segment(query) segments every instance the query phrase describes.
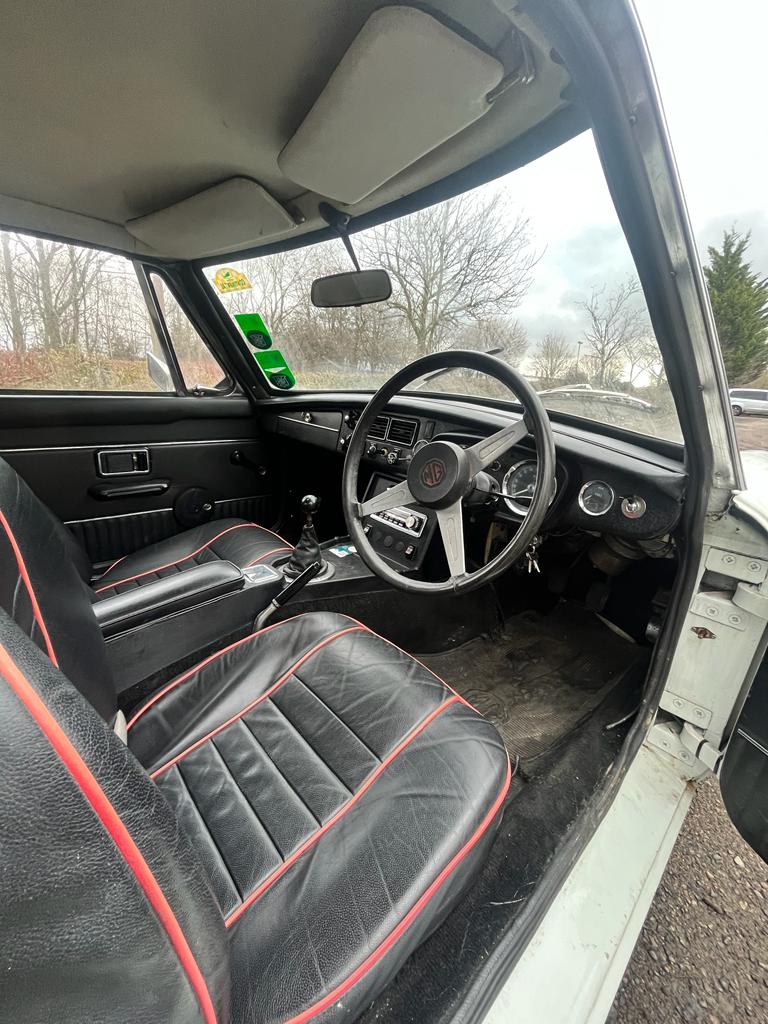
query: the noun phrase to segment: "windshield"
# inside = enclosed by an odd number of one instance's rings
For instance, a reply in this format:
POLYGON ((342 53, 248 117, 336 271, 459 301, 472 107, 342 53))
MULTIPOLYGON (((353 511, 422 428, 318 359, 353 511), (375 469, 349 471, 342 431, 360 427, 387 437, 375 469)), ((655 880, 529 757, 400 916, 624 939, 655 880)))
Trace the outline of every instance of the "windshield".
MULTIPOLYGON (((313 278, 353 269, 340 239, 267 256, 205 267, 205 274, 274 389, 330 390, 375 389, 405 364, 422 355, 457 347, 491 352, 528 376, 547 408, 646 434, 681 441, 681 434, 659 350, 628 247, 617 218, 590 133, 585 133, 528 165, 463 195, 351 236, 362 267, 385 267, 393 283, 389 301, 349 309, 316 309, 309 300, 313 278)), ((468 371, 454 371, 410 385, 422 391, 509 399, 509 392, 490 378, 468 371)))

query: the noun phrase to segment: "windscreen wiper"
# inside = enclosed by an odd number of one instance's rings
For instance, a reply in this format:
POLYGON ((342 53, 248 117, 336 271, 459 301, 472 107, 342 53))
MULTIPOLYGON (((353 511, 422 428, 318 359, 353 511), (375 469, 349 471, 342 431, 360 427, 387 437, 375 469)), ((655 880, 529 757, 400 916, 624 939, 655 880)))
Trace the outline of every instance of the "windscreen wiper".
MULTIPOLYGON (((424 385, 445 374, 452 371, 456 367, 444 367, 428 373, 424 375, 420 382, 409 390, 415 391, 421 389, 424 385)), ((482 352, 486 355, 498 355, 504 351, 503 347, 495 347, 482 352)))

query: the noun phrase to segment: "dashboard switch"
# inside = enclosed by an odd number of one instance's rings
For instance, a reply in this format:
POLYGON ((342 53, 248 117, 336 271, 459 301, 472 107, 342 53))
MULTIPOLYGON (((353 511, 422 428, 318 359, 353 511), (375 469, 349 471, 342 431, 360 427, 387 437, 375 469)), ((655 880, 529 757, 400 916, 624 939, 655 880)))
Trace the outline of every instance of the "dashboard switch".
POLYGON ((645 514, 647 507, 645 500, 639 496, 623 497, 621 504, 621 510, 624 516, 631 520, 639 519, 645 514))

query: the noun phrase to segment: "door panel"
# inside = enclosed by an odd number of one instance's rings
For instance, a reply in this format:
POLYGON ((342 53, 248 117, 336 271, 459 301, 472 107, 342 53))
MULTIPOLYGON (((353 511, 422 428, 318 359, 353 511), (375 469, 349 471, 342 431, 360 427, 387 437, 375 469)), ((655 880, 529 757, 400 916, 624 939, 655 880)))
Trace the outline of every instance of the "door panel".
POLYGON ((720 783, 725 806, 736 827, 747 842, 768 863, 768 664, 764 659, 757 673, 725 754, 720 772, 720 783))
POLYGON ((15 395, 0 397, 0 452, 37 494, 71 528, 96 564, 114 559, 187 528, 173 511, 180 495, 192 488, 203 488, 213 505, 213 518, 241 516, 271 527, 277 510, 273 444, 263 432, 246 399, 181 398, 176 396, 143 398, 67 396, 63 398, 27 395, 20 403, 15 395), (145 448, 149 459, 148 472, 101 475, 97 455, 101 451, 125 452, 145 448))

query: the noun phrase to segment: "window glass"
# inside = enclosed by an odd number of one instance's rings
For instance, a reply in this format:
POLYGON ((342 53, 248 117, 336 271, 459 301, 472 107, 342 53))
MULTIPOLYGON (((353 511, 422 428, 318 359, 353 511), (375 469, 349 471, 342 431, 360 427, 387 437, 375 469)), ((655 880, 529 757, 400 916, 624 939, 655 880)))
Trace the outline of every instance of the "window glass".
MULTIPOLYGON (((258 258, 207 266, 204 272, 273 387, 329 390, 375 388, 415 357, 446 349, 467 348, 492 352, 526 374, 548 408, 642 433, 681 441, 681 433, 665 371, 634 264, 609 193, 591 134, 587 132, 512 173, 450 200, 351 236, 363 267, 385 266, 393 282, 391 300, 356 308, 319 310, 309 302, 312 278, 353 269, 342 244, 335 240, 258 258)), ((506 390, 488 377, 467 371, 455 371, 414 384, 423 391, 508 398, 506 390)))
POLYGON ((153 273, 150 276, 182 374, 185 386, 189 389, 199 386, 212 388, 222 384, 229 384, 228 377, 206 345, 169 288, 160 275, 153 273))
POLYGON ((108 392, 151 392, 159 390, 150 377, 147 365, 147 351, 161 355, 133 264, 125 258, 89 248, 36 238, 13 232, 0 232, 0 389, 108 392))

